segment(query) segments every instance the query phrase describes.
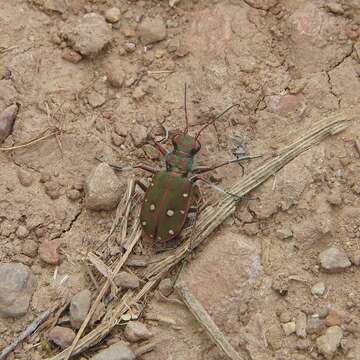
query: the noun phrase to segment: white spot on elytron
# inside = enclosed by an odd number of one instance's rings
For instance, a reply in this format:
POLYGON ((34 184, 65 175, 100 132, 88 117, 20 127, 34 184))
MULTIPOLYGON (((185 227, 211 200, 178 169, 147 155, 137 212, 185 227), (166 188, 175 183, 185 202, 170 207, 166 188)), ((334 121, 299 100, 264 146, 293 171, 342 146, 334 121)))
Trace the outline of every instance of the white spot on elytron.
POLYGON ((184 210, 180 210, 181 215, 182 214, 185 214, 185 211, 184 210))
POLYGON ((151 204, 149 208, 150 208, 150 211, 154 211, 155 209, 155 204, 151 204))
POLYGON ((169 209, 166 214, 171 217, 172 216, 174 215, 174 211, 170 209, 169 209))
POLYGON ((142 224, 144 226, 147 224, 146 221, 143 221, 142 224))
POLYGON ((170 229, 168 232, 170 235, 174 235, 174 231, 170 229))
POLYGON ((150 234, 150 238, 153 238, 155 236, 152 234, 150 234))
POLYGON ((186 198, 188 197, 188 193, 183 193, 183 197, 186 198))
POLYGON ((162 239, 161 236, 158 236, 157 239, 160 240, 162 239))

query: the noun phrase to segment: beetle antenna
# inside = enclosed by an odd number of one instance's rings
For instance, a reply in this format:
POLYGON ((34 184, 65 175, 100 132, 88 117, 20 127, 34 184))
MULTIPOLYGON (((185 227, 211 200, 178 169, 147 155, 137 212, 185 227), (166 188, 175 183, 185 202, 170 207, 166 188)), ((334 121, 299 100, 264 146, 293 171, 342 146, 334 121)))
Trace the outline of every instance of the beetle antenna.
POLYGON ((197 140, 203 130, 205 130, 209 125, 214 124, 216 120, 217 120, 230 110, 235 107, 238 106, 240 106, 240 104, 233 104, 222 112, 222 113, 217 116, 212 120, 205 124, 198 132, 195 137, 195 140, 197 140))
POLYGON ((187 134, 188 132, 189 123, 188 123, 187 106, 187 85, 185 81, 184 90, 184 107, 185 115, 186 125, 184 130, 184 134, 187 134))

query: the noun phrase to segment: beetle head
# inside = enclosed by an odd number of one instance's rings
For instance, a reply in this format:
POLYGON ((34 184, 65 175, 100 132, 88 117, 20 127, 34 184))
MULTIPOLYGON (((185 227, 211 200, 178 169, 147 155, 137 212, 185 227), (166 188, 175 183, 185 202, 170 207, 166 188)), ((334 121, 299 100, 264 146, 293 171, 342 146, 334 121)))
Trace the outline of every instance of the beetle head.
POLYGON ((173 136, 172 141, 174 148, 175 152, 180 152, 186 154, 190 156, 194 156, 196 153, 200 151, 201 145, 199 141, 193 137, 188 134, 186 134, 180 133, 173 136))

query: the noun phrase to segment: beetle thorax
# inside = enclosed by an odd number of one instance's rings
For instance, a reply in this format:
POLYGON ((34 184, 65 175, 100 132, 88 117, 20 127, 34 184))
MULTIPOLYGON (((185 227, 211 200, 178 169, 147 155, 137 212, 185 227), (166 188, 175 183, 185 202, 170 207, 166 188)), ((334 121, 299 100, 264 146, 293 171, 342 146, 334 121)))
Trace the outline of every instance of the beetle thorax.
POLYGON ((191 171, 193 163, 193 158, 200 149, 201 145, 196 139, 191 136, 187 134, 177 134, 172 139, 174 150, 166 156, 166 161, 167 171, 171 171, 186 175, 191 171))

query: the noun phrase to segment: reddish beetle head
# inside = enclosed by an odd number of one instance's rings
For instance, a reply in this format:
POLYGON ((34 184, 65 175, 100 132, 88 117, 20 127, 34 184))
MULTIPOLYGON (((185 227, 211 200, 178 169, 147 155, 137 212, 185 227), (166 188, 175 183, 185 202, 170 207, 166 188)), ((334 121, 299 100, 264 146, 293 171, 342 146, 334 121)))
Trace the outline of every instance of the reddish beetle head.
POLYGON ((199 141, 193 137, 187 134, 178 134, 173 136, 172 140, 175 152, 179 153, 183 153, 189 156, 193 156, 198 152, 200 151, 201 145, 199 141))

